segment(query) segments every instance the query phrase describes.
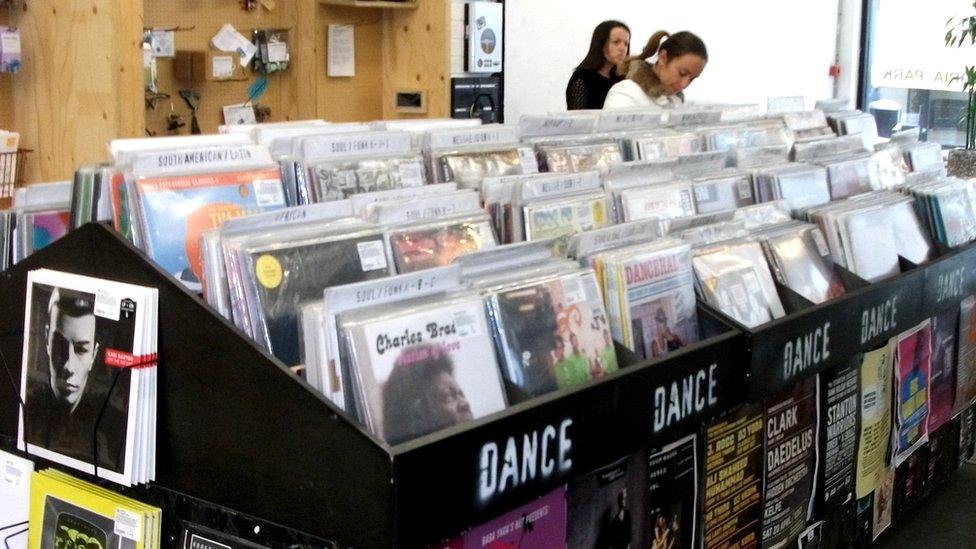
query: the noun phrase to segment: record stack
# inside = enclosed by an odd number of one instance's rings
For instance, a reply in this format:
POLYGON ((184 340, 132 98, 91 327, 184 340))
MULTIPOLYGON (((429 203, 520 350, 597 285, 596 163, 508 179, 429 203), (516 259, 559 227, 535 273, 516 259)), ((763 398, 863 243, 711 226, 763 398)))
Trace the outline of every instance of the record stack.
POLYGON ((17 446, 26 452, 126 486, 147 483, 155 479, 156 445, 156 346, 158 297, 156 289, 48 270, 37 270, 29 272, 20 396, 24 405, 21 411, 17 446))
POLYGON ((47 469, 32 474, 31 478, 29 548, 34 549, 57 547, 83 547, 87 548, 130 547, 134 549, 149 549, 163 547, 162 532, 162 510, 70 476, 54 469, 47 469))
POLYGON ((43 248, 67 233, 70 228, 69 215, 69 205, 72 189, 71 183, 67 182, 37 183, 26 187, 17 188, 14 192, 12 209, 6 213, 4 224, 6 248, 11 255, 7 256, 11 265, 22 260, 34 252, 43 248))

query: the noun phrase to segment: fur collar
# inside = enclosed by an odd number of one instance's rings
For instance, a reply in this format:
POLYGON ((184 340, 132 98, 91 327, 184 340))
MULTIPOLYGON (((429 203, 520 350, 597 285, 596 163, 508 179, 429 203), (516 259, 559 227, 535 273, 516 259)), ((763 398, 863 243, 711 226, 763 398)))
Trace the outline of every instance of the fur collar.
MULTIPOLYGON (((651 64, 641 59, 637 59, 630 62, 627 78, 637 83, 644 92, 650 97, 655 99, 659 97, 667 95, 661 82, 654 71, 651 64)), ((683 92, 679 92, 677 96, 684 100, 683 92)))

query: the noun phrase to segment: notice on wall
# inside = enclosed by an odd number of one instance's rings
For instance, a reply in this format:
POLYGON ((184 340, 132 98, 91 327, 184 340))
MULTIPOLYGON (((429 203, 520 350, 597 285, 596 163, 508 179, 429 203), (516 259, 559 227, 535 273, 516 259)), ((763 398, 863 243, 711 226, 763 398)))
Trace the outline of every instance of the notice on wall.
POLYGON ((821 394, 821 405, 824 412, 823 491, 823 501, 829 506, 843 503, 851 497, 854 491, 854 477, 859 417, 859 403, 860 397, 859 386, 860 368, 844 366, 821 374, 820 390, 821 394))
POLYGON ((354 25, 341 25, 333 24, 328 26, 327 60, 327 75, 331 77, 355 77, 355 58, 354 25))
POLYGON ((887 453, 890 442, 891 428, 892 371, 893 365, 892 359, 893 349, 889 344, 881 348, 864 354, 860 369, 861 387, 860 396, 861 402, 860 413, 861 417, 856 472, 856 496, 859 500, 872 494, 880 482, 887 466, 887 453))
POLYGON ((705 490, 703 507, 704 539, 704 549, 724 547, 746 547, 758 543, 760 525, 761 501, 760 492, 762 476, 763 407, 757 403, 739 406, 706 427, 705 453, 705 490))
POLYGON ((649 495, 647 513, 650 518, 653 546, 677 549, 692 549, 697 525, 696 507, 697 495, 696 435, 691 435, 663 448, 649 457, 649 495))
POLYGON ((816 463, 816 446, 818 399, 816 377, 811 377, 767 399, 766 404, 765 428, 764 495, 762 522, 762 547, 777 547, 797 538, 806 528, 808 514, 810 510, 816 463))

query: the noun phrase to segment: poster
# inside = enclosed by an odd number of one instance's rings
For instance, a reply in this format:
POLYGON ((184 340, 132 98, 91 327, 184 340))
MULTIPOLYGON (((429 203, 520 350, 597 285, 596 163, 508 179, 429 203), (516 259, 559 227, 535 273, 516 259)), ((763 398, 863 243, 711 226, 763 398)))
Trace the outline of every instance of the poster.
POLYGON ((864 354, 860 369, 861 388, 860 392, 861 414, 856 471, 856 496, 858 500, 869 496, 879 484, 887 464, 887 457, 891 434, 892 368, 893 348, 890 344, 881 348, 864 354))
POLYGON ((820 392, 821 396, 821 408, 824 412, 823 417, 824 447, 822 459, 823 463, 823 500, 828 507, 846 502, 852 497, 854 490, 854 474, 857 446, 860 395, 859 388, 860 367, 842 366, 821 374, 820 392))
MULTIPOLYGON (((650 520, 651 547, 665 549, 690 549, 695 546, 694 541, 698 518, 696 514, 698 486, 698 470, 696 462, 696 435, 690 435, 663 448, 649 457, 649 495, 647 513, 650 520)), ((642 546, 643 542, 631 546, 642 546)), ((576 547, 570 543, 568 547, 576 547)))
POLYGON ((646 544, 649 519, 646 509, 647 465, 647 453, 638 452, 589 473, 570 483, 567 492, 567 527, 565 544, 569 547, 637 547, 646 544))
POLYGON ((748 547, 757 545, 760 527, 762 467, 763 409, 760 404, 745 404, 736 408, 707 426, 705 445, 705 480, 703 504, 703 545, 705 549, 732 547, 748 547))
POLYGON ((927 320, 897 337, 895 346, 896 404, 897 448, 895 458, 896 464, 901 464, 908 455, 927 441, 927 421, 929 413, 929 390, 931 362, 931 322, 927 320))
POLYGON ((818 405, 817 377, 811 377, 767 399, 765 416, 764 495, 762 521, 762 547, 779 547, 796 538, 805 530, 810 508, 817 463, 816 443, 818 405))
POLYGON ((931 319, 931 355, 929 412, 927 424, 927 432, 933 433, 942 427, 952 416, 956 388, 957 340, 959 313, 959 309, 951 309, 931 319))

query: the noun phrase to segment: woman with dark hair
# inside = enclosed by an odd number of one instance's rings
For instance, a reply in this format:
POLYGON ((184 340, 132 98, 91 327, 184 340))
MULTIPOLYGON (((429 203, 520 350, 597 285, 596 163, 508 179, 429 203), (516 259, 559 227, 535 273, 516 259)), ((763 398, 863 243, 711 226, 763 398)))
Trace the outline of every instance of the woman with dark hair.
POLYGON ((662 30, 654 33, 640 54, 629 57, 618 65, 617 70, 619 74, 626 74, 627 79, 616 84, 610 89, 603 108, 646 107, 675 107, 684 102, 683 90, 703 72, 708 59, 707 51, 704 42, 696 35, 686 30, 672 34, 662 30), (657 57, 653 64, 648 62, 656 53, 657 57))
POLYGON ((448 353, 444 348, 434 345, 421 345, 405 349, 398 357, 383 390, 383 433, 386 441, 395 444, 453 425, 472 420, 473 416, 468 400, 454 377, 454 365, 448 353))
POLYGON ((617 65, 623 61, 629 53, 630 29, 621 21, 609 20, 601 23, 594 29, 588 53, 582 62, 578 65, 570 79, 566 89, 567 110, 590 109, 601 109, 608 92, 612 86, 621 80, 623 76, 618 76, 617 65))

